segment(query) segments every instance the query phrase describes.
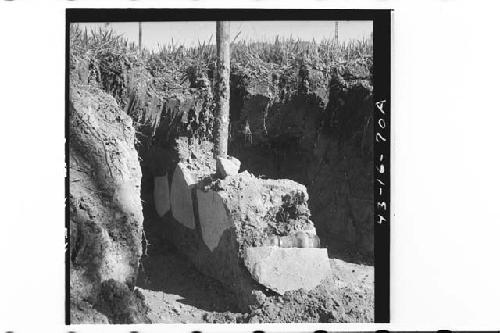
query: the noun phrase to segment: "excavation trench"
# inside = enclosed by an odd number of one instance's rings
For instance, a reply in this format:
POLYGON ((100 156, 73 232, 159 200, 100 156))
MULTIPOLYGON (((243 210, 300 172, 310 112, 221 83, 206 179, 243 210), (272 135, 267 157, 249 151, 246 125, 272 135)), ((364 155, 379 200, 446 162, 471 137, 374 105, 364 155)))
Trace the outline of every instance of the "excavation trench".
MULTIPOLYGON (((236 70, 233 74, 231 97, 231 135, 229 139, 229 154, 240 160, 239 170, 226 177, 215 176, 215 163, 211 150, 211 97, 210 86, 195 87, 148 101, 137 90, 131 89, 128 100, 123 103, 128 114, 156 115, 152 121, 142 123, 136 118, 136 148, 140 165, 140 195, 144 219, 142 226, 134 222, 133 235, 138 240, 144 228, 142 252, 136 243, 132 248, 135 257, 141 256, 138 275, 131 270, 130 280, 122 281, 130 288, 137 285, 148 298, 179 293, 189 305, 207 312, 253 313, 261 320, 279 320, 271 309, 266 316, 257 310, 283 303, 283 298, 289 298, 286 321, 299 321, 310 306, 315 309, 315 320, 343 321, 340 310, 351 306, 352 295, 361 292, 365 310, 371 303, 372 293, 364 284, 344 290, 338 287, 335 275, 343 271, 328 258, 336 258, 355 263, 371 263, 373 256, 373 224, 372 123, 371 88, 368 76, 354 75, 350 70, 327 79, 313 71, 299 71, 298 79, 287 79, 293 86, 286 86, 278 79, 251 81, 236 70), (329 301, 333 296, 347 303, 339 308, 329 301), (194 276, 188 284, 181 275, 183 271, 194 276), (313 299, 316 304, 308 305, 306 299, 313 299), (333 264, 337 271, 329 273, 333 264)), ((110 155, 104 147, 95 153, 100 159, 97 163, 103 176, 109 172, 110 160, 122 155, 125 163, 137 162, 132 149, 133 143, 130 137, 127 141, 130 152, 110 155)), ((112 298, 126 289, 102 281, 103 291, 96 290, 98 297, 112 298)), ((352 320, 370 321, 373 316, 372 309, 366 313, 354 312, 352 320)), ((100 309, 116 321, 128 320, 106 308, 107 300, 100 309)), ((112 199, 122 205, 119 194, 120 185, 110 189, 112 199)), ((121 231, 110 233, 112 243, 126 240, 121 231)), ((97 106, 82 104, 81 113, 94 110, 97 106)), ((113 226, 126 227, 116 221, 121 215, 114 212, 113 226)), ((124 117, 116 110, 117 116, 103 118, 103 122, 124 117)), ((117 178, 130 178, 117 167, 117 178)), ((103 99, 102 109, 113 104, 103 99)), ((78 240, 74 252, 76 258, 80 247, 78 240)), ((129 263, 133 269, 139 261, 135 259, 129 263)), ((89 244, 83 235, 80 244, 89 244)), ((84 207, 82 203, 75 202, 75 207, 84 207)), ((75 94, 73 101, 82 98, 75 94)), ((97 302, 87 298, 91 304, 97 302)))
POLYGON ((321 249, 307 204, 308 196, 305 186, 290 180, 276 180, 259 178, 245 171, 238 173, 239 162, 233 158, 218 160, 227 175, 216 175, 216 161, 212 156, 212 143, 208 141, 190 143, 182 137, 176 140, 174 151, 179 161, 173 170, 166 167, 161 176, 153 176, 154 180, 142 189, 150 196, 142 199, 150 210, 154 205, 154 211, 145 212, 147 232, 148 225, 157 228, 155 233, 146 234, 146 238, 154 244, 149 247, 161 255, 168 251, 168 245, 173 247, 202 273, 216 280, 235 295, 239 311, 247 312, 259 304, 259 298, 301 289, 308 291, 313 289, 329 276, 330 268, 326 249, 321 249), (167 191, 157 191, 158 186, 170 188, 170 196, 166 195, 167 191), (169 205, 161 205, 165 200, 169 200, 169 205))
POLYGON ((354 62, 320 70, 304 65, 278 67, 262 62, 256 68, 235 64, 231 71, 231 133, 228 153, 241 161, 239 172, 225 177, 214 177, 215 162, 211 157, 213 103, 210 72, 192 71, 187 84, 171 73, 154 74, 139 63, 130 67, 117 62, 118 71, 110 71, 104 63, 71 58, 70 148, 69 181, 70 232, 71 322, 135 323, 142 322, 230 322, 373 321, 373 267, 357 263, 373 263, 373 229, 372 104, 370 62, 354 62))
MULTIPOLYGON (((306 72, 295 90, 285 87, 275 81, 253 82, 237 71, 231 76, 231 89, 229 154, 239 159, 242 164, 240 170, 247 170, 254 175, 269 179, 290 179, 306 186, 309 196, 309 206, 316 229, 324 245, 328 248, 330 256, 358 263, 373 264, 373 119, 372 92, 370 76, 366 68, 349 67, 327 79, 313 71, 306 72)), ((175 141, 161 130, 162 121, 152 137, 154 144, 146 149, 139 147, 143 170, 142 193, 144 208, 146 237, 153 242, 161 233, 158 224, 147 222, 155 218, 153 203, 154 178, 168 174, 170 183, 180 155, 175 150, 175 141)), ((178 127, 182 128, 188 120, 187 112, 190 107, 197 104, 197 99, 207 99, 202 96, 192 96, 183 102, 167 102, 172 108, 165 111, 183 114, 183 122, 178 127)), ((195 118, 201 119, 200 112, 207 112, 199 107, 195 118)), ((209 128, 211 124, 198 122, 197 126, 209 128)), ((177 136, 188 136, 181 130, 177 130, 177 136)), ((195 132, 193 140, 197 140, 195 132)))
MULTIPOLYGON (((373 264, 373 202, 371 88, 366 86, 366 78, 352 80, 339 88, 334 77, 323 92, 304 89, 288 96, 272 97, 261 87, 249 89, 243 85, 233 86, 231 94, 231 133, 229 141, 229 154, 241 160, 240 176, 225 183, 214 179, 215 161, 211 159, 211 143, 204 137, 178 131, 178 135, 168 140, 161 140, 166 134, 157 130, 153 138, 154 144, 141 154, 143 175, 141 191, 143 206, 146 254, 143 259, 138 284, 140 288, 151 289, 151 272, 159 270, 152 258, 173 254, 206 276, 211 286, 225 294, 225 303, 229 310, 246 312, 255 305, 262 306, 263 302, 259 295, 276 296, 279 290, 285 291, 287 283, 267 277, 269 285, 262 285, 262 272, 255 273, 252 265, 261 266, 262 258, 273 257, 265 250, 251 250, 274 243, 269 236, 283 237, 291 232, 267 230, 247 235, 244 221, 253 218, 235 216, 234 211, 241 215, 242 207, 256 200, 250 193, 245 204, 238 199, 238 208, 230 211, 234 201, 233 191, 237 196, 243 193, 247 182, 258 192, 259 184, 276 179, 289 179, 304 185, 304 193, 309 197, 306 222, 312 220, 322 247, 327 247, 329 258, 338 258, 348 262, 373 264), (207 224, 219 226, 208 231, 207 224), (251 256, 256 256, 253 265, 251 256)), ((216 305, 206 309, 222 309, 216 305)))

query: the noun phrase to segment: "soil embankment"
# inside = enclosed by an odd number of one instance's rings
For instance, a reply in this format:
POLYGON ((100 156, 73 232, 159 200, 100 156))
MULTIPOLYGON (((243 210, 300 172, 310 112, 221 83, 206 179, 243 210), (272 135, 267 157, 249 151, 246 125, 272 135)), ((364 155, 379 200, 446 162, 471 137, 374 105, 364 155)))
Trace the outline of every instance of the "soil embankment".
POLYGON ((70 90, 71 100, 69 115, 70 130, 69 134, 70 162, 69 166, 70 249, 70 279, 71 317, 73 322, 111 322, 130 323, 147 320, 144 305, 140 296, 133 291, 142 253, 142 226, 143 218, 140 197, 141 172, 137 153, 134 147, 135 135, 131 119, 117 105, 114 99, 97 88, 72 83, 70 90))

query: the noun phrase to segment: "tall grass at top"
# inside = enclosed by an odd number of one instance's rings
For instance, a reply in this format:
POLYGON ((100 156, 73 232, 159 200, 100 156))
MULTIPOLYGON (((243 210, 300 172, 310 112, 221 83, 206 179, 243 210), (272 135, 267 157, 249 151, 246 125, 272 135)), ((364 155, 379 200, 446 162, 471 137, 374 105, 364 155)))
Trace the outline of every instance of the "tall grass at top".
MULTIPOLYGON (((200 42, 195 46, 187 47, 171 40, 160 43, 152 50, 147 48, 140 50, 136 44, 127 40, 124 36, 118 34, 110 27, 100 27, 94 30, 82 29, 77 23, 70 26, 70 57, 99 58, 106 54, 127 58, 128 62, 138 62, 143 63, 156 73, 168 67, 183 71, 190 66, 194 66, 203 71, 216 63, 216 48, 212 36, 207 42, 200 42)), ((353 40, 337 43, 332 39, 323 39, 319 41, 306 41, 290 37, 284 37, 276 36, 274 42, 268 42, 253 40, 238 40, 234 38, 231 44, 231 61, 243 65, 251 65, 258 62, 273 64, 279 67, 296 66, 298 61, 319 67, 328 67, 332 65, 362 58, 371 58, 373 53, 373 45, 371 39, 353 40)))
MULTIPOLYGON (((193 83, 204 82, 216 66, 216 48, 213 38, 190 47, 177 43, 172 39, 158 44, 155 49, 141 48, 109 27, 102 27, 90 30, 73 23, 70 27, 70 63, 72 69, 87 71, 88 83, 97 85, 116 99, 119 105, 131 115, 137 124, 150 123, 155 130, 163 109, 163 101, 170 95, 188 88, 197 87, 193 83)), ((296 77, 294 72, 302 69, 304 65, 323 72, 326 80, 333 69, 346 62, 359 61, 372 64, 373 45, 371 39, 353 40, 337 44, 333 39, 306 41, 294 38, 276 36, 273 43, 255 40, 238 40, 238 33, 231 43, 231 63, 236 71, 243 71, 243 75, 237 76, 246 80, 247 76, 266 77, 270 74, 274 77, 275 72, 286 72, 285 77, 292 78, 296 77)))

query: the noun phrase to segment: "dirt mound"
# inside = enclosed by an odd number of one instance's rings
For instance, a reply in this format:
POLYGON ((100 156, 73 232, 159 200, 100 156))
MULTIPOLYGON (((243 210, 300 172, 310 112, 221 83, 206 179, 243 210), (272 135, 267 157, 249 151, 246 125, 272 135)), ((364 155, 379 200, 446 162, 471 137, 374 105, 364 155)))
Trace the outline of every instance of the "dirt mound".
POLYGON ((232 217, 241 250, 250 246, 254 247, 263 245, 266 240, 273 236, 285 236, 293 234, 299 231, 308 231, 315 233, 314 223, 309 219, 310 215, 307 203, 308 195, 305 186, 287 179, 270 180, 258 178, 245 171, 239 174, 222 179, 217 179, 205 186, 204 190, 212 190, 220 194, 227 206, 228 212, 232 217))
POLYGON ((373 322, 374 318, 373 297, 373 268, 368 266, 347 263, 340 260, 331 260, 330 262, 333 274, 313 290, 309 292, 299 291, 288 292, 283 295, 260 297, 260 305, 252 308, 251 312, 243 314, 227 312, 221 313, 213 312, 208 314, 204 317, 207 322, 220 323, 295 323, 364 322, 373 322))
POLYGON ((133 292, 125 285, 115 280, 107 280, 102 283, 100 293, 96 304, 96 308, 110 319, 111 323, 125 324, 142 323, 150 323, 147 313, 149 310, 145 303, 145 296, 136 288, 133 292))
MULTIPOLYGON (((69 133, 70 163, 69 167, 70 249, 70 292, 72 304, 72 318, 77 321, 90 319, 89 315, 94 309, 105 307, 108 285, 114 285, 115 289, 123 289, 112 299, 129 297, 125 290, 131 291, 135 283, 142 250, 141 244, 143 219, 140 192, 141 171, 138 161, 138 155, 134 147, 135 133, 131 120, 117 105, 113 98, 100 90, 89 86, 72 84, 70 90, 69 133), (75 313, 83 309, 86 315, 80 316, 75 313)), ((114 322, 124 319, 113 315, 109 319, 114 322)))
POLYGON ((350 269, 349 264, 339 261, 330 261, 334 274, 323 281, 320 285, 310 292, 298 291, 288 292, 283 296, 268 297, 259 308, 253 310, 249 317, 249 322, 282 322, 286 323, 301 322, 373 322, 374 318, 373 299, 373 285, 368 284, 373 282, 372 272, 363 266, 353 266, 350 272, 354 273, 356 269, 360 269, 362 276, 350 277, 351 280, 347 280, 344 274, 344 281, 351 281, 357 283, 348 283, 338 280, 338 272, 344 272, 350 269), (340 264, 344 267, 339 269, 340 264))

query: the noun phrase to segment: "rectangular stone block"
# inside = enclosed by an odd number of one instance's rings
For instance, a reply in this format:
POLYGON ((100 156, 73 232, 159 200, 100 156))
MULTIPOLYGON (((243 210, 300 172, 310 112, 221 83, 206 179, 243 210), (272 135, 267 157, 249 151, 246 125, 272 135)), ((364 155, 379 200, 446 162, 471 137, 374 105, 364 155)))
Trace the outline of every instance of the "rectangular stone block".
POLYGON ((230 176, 238 174, 239 169, 241 165, 241 162, 237 159, 233 157, 224 158, 220 157, 219 156, 216 160, 216 164, 217 176, 224 178, 228 176, 230 176))
POLYGON ((199 217, 202 234, 202 238, 206 246, 212 251, 217 247, 224 232, 234 226, 228 211, 227 211, 225 203, 219 193, 211 190, 206 192, 197 189, 197 200, 199 217))
POLYGON ((281 294, 290 291, 301 289, 308 291, 315 288, 324 279, 330 274, 330 266, 326 248, 283 248, 272 246, 266 246, 264 247, 250 247, 246 249, 245 264, 254 279, 260 284, 281 294))
POLYGON ((155 209, 158 215, 162 218, 170 209, 170 190, 169 186, 168 173, 164 176, 156 177, 154 179, 154 199, 155 209))
POLYGON ((194 189, 196 182, 184 163, 179 163, 176 168, 173 175, 171 194, 171 207, 174 218, 185 226, 191 229, 195 229, 195 218, 193 210, 192 191, 194 189))

